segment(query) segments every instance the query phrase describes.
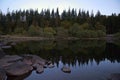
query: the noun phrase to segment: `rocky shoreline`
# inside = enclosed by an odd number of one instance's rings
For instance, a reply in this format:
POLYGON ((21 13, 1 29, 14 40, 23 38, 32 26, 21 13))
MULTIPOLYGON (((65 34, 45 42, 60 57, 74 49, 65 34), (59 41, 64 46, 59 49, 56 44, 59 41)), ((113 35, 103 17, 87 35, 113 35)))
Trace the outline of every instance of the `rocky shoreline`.
POLYGON ((6 55, 0 59, 0 80, 5 80, 7 74, 7 76, 20 76, 28 73, 32 71, 32 70, 36 70, 37 73, 41 73, 44 72, 45 67, 46 68, 53 68, 54 66, 51 61, 47 61, 47 60, 41 58, 41 57, 34 55, 25 55, 21 56, 15 55, 6 55))
POLYGON ((44 68, 53 68, 54 66, 51 61, 46 60, 36 55, 24 54, 22 56, 16 55, 8 55, 2 50, 6 48, 11 48, 12 45, 16 45, 16 43, 10 43, 10 45, 6 45, 10 42, 0 42, 0 80, 6 80, 7 76, 20 76, 28 73, 34 70, 36 70, 37 73, 41 73, 44 72, 44 68))
MULTIPOLYGON (((9 55, 4 52, 3 49, 8 48, 10 48, 14 45, 16 45, 16 43, 11 42, 13 43, 7 42, 3 42, 1 43, 0 44, 0 80, 6 80, 8 76, 11 77, 17 77, 21 76, 25 74, 27 74, 33 71, 34 69, 37 73, 41 73, 44 72, 44 69, 49 68, 54 68, 54 63, 53 65, 52 61, 46 60, 36 55, 26 54, 21 55, 23 54, 20 55, 22 56, 16 55, 9 55), (10 43, 10 45, 6 45, 9 43, 10 43)), ((65 70, 64 68, 63 66, 62 71, 68 73, 66 72, 71 72, 70 68, 65 67, 65 70)))

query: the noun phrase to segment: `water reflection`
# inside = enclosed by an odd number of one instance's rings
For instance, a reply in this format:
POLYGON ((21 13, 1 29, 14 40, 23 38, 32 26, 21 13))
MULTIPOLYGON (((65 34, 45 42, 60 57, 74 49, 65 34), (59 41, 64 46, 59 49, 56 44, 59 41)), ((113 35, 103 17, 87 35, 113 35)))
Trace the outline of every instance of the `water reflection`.
POLYGON ((14 46, 10 49, 5 49, 4 51, 8 54, 16 54, 20 55, 25 54, 34 54, 39 56, 45 59, 50 60, 54 63, 56 67, 54 68, 53 69, 53 73, 52 70, 46 69, 46 71, 42 74, 38 75, 33 71, 30 77, 26 78, 26 80, 39 80, 40 77, 43 80, 53 80, 53 76, 52 78, 51 76, 55 75, 55 80, 61 79, 62 80, 70 80, 68 79, 75 80, 89 80, 95 80, 99 78, 103 78, 99 80, 105 80, 107 75, 113 72, 119 72, 120 74, 120 46, 117 45, 112 43, 107 43, 104 41, 100 41, 96 40, 92 41, 93 40, 88 41, 84 41, 80 40, 81 41, 30 41, 19 43, 15 46, 14 46), (63 74, 62 70, 60 73, 61 68, 66 65, 70 67, 72 70, 72 71, 69 75, 63 74), (58 73, 59 74, 54 74, 54 72, 58 73), (50 75, 46 77, 46 75, 50 75), (80 73, 81 75, 81 76, 79 75, 80 73), (82 73, 84 74, 81 74, 82 73), (92 74, 89 74, 90 73, 92 74), (62 77, 63 76, 65 77, 62 77), (69 77, 66 77, 67 76, 69 77))
POLYGON ((55 64, 56 62, 58 66, 59 64, 60 59, 63 63, 63 64, 67 64, 66 63, 70 65, 71 63, 75 67, 77 60, 79 64, 88 64, 89 60, 91 62, 93 62, 94 59, 98 65, 101 62, 99 61, 104 61, 106 59, 110 60, 112 62, 116 62, 114 61, 120 62, 120 57, 119 53, 120 51, 120 47, 119 47, 115 45, 110 43, 106 43, 105 41, 97 41, 99 40, 94 41, 90 40, 92 41, 38 41, 40 42, 32 41, 19 43, 15 46, 12 47, 12 49, 9 49, 5 50, 6 53, 11 54, 19 54, 17 55, 26 54, 34 54, 38 55, 43 58, 50 60, 52 60, 55 64))

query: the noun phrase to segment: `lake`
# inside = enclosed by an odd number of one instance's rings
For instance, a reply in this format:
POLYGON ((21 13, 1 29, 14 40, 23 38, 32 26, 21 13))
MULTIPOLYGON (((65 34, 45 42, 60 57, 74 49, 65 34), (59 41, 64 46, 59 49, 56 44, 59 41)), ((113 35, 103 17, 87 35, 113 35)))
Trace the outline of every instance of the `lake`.
POLYGON ((13 46, 9 49, 4 49, 4 51, 8 54, 12 55, 17 54, 17 55, 28 54, 34 54, 39 56, 43 58, 44 59, 51 60, 52 62, 55 66, 54 68, 46 68, 43 73, 39 74, 35 72, 37 71, 33 71, 25 75, 18 77, 8 77, 8 79, 6 80, 107 80, 111 74, 116 73, 120 73, 120 46, 116 44, 111 43, 107 43, 104 41, 95 40, 91 40, 87 41, 88 40, 69 41, 64 41, 60 40, 62 41, 32 41, 18 42, 17 45, 13 46), (65 73, 60 69, 64 66, 66 66, 70 67, 71 71, 71 73, 65 73))

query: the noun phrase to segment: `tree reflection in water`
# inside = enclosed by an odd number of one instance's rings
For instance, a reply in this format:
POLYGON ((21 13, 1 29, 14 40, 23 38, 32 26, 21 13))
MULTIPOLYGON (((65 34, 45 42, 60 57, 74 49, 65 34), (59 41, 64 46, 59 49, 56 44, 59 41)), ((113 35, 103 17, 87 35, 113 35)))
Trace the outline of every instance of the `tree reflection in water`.
POLYGON ((59 60, 60 61, 65 65, 66 64, 74 66, 76 66, 76 63, 78 63, 80 67, 80 65, 88 64, 90 62, 92 63, 94 61, 99 65, 100 62, 105 60, 106 59, 110 60, 112 62, 116 62, 114 61, 120 62, 120 47, 116 45, 109 43, 104 42, 106 41, 92 40, 86 40, 82 41, 84 40, 80 40, 78 41, 30 41, 18 43, 16 46, 14 46, 10 49, 3 50, 8 54, 16 54, 20 55, 25 54, 33 54, 38 55, 43 58, 50 60, 52 60, 54 64, 55 63, 56 63, 58 68, 59 64, 59 60))

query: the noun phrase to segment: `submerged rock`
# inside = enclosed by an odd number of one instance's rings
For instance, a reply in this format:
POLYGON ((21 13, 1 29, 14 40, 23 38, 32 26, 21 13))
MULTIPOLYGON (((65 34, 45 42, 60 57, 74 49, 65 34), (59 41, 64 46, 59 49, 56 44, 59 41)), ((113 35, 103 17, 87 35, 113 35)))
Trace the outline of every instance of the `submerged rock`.
POLYGON ((33 70, 32 66, 28 65, 23 62, 20 61, 15 63, 11 65, 10 65, 5 68, 7 74, 11 76, 19 76, 27 73, 31 71, 32 70, 33 70))
POLYGON ((110 76, 108 78, 108 80, 120 80, 120 73, 114 73, 110 74, 110 76))
POLYGON ((0 80, 6 80, 7 77, 4 69, 0 67, 0 80))
POLYGON ((9 56, 11 55, 8 55, 4 56, 4 57, 0 59, 0 65, 3 67, 9 66, 9 65, 13 64, 13 63, 18 61, 22 59, 23 58, 17 55, 13 55, 9 56))
POLYGON ((63 66, 63 68, 61 70, 66 73, 71 73, 71 69, 69 67, 63 66))

